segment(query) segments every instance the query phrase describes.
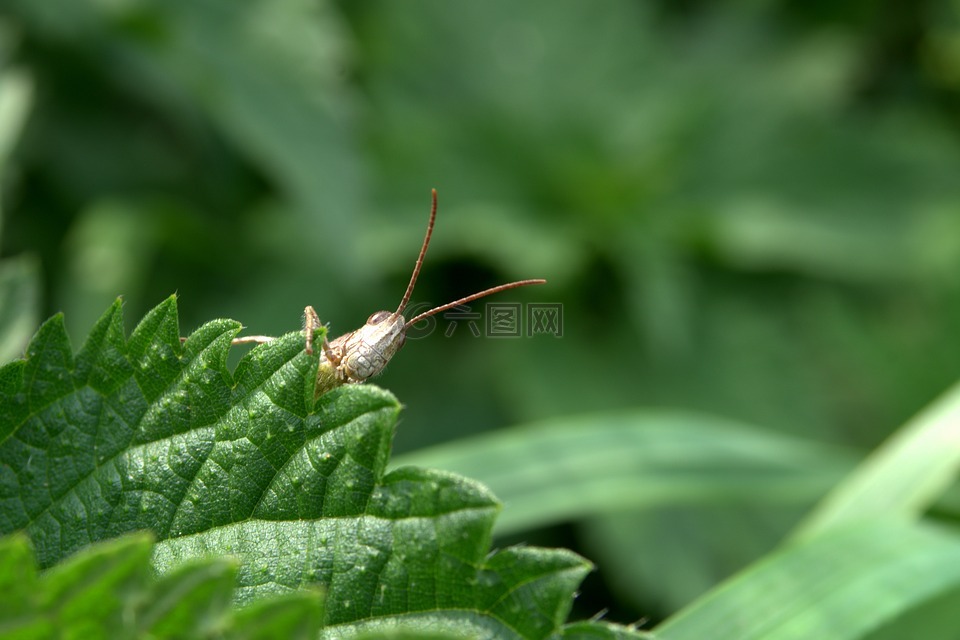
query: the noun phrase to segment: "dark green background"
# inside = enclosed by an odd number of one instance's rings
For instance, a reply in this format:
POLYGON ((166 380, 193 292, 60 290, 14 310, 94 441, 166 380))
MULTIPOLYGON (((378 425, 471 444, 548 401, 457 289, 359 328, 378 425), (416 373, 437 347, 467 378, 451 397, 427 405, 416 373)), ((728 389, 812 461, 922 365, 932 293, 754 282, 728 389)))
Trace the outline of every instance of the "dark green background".
MULTIPOLYGON (((14 74, 32 87, 24 128, 3 169, 1 256, 35 258, 41 284, 36 319, 63 310, 76 344, 116 295, 124 295, 128 324, 177 291, 184 334, 215 316, 238 319, 253 333, 276 334, 298 329, 304 305, 313 305, 335 335, 356 328, 376 309, 395 307, 406 284, 426 222, 431 186, 441 193, 437 231, 414 300, 436 304, 508 280, 544 276, 550 284, 503 294, 494 301, 563 303, 563 338, 473 339, 466 330, 409 342, 379 381, 406 404, 395 448, 402 451, 531 420, 618 408, 657 406, 692 408, 866 451, 956 379, 960 370, 960 19, 959 2, 654 2, 584 0, 363 2, 183 0, 3 0, 0 5, 0 86, 14 74)), ((692 535, 720 548, 711 575, 722 575, 770 545, 796 514, 753 514, 745 521, 766 532, 757 543, 686 513, 664 515, 664 536, 692 535)), ((614 590, 628 617, 669 612, 705 586, 695 579, 676 589, 593 578, 614 590)), ((603 551, 618 527, 610 522, 543 533, 541 541, 570 545, 604 565, 603 551)))

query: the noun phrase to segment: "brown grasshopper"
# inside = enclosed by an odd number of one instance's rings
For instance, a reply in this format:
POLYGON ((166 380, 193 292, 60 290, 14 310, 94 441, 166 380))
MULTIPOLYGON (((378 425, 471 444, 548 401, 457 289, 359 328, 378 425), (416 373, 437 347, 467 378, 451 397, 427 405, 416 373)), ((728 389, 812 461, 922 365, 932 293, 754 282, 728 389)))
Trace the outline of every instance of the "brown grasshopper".
MULTIPOLYGON (((381 373, 391 359, 404 343, 406 331, 419 321, 456 306, 499 292, 527 285, 544 284, 547 280, 533 279, 517 281, 490 288, 431 309, 406 320, 402 314, 412 294, 430 242, 437 211, 437 191, 433 188, 431 212, 424 240, 407 288, 396 311, 381 310, 370 315, 365 324, 358 329, 340 336, 330 342, 323 340, 315 393, 319 396, 329 390, 346 383, 361 383, 381 373)), ((305 349, 308 354, 313 354, 314 330, 321 326, 318 315, 312 306, 306 306, 305 311, 305 349)), ((269 342, 275 338, 264 336, 247 336, 232 340, 234 344, 269 342)))

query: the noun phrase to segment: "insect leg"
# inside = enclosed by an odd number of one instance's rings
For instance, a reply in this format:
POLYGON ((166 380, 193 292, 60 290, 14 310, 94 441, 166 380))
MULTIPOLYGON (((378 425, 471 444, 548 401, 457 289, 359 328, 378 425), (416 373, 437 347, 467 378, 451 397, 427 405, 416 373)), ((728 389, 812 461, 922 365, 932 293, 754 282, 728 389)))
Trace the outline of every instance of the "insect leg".
MULTIPOLYGON (((313 355, 313 342, 314 330, 322 325, 318 315, 312 306, 307 306, 304 311, 304 328, 306 336, 305 341, 305 349, 308 354, 313 355)), ((339 365, 340 358, 335 355, 330 346, 325 336, 321 346, 328 361, 335 366, 339 365)))

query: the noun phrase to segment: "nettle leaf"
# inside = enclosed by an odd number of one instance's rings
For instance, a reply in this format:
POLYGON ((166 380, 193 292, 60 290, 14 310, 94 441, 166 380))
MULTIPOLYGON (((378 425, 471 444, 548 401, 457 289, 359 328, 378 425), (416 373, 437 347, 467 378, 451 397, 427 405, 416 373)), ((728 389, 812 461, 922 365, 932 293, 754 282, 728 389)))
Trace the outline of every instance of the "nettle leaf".
MULTIPOLYGON (((167 576, 202 557, 230 555, 239 561, 235 601, 259 606, 263 598, 320 586, 326 591, 323 637, 388 637, 425 629, 442 637, 541 638, 562 636, 574 593, 591 564, 570 551, 512 547, 490 555, 491 529, 500 504, 483 485, 452 474, 410 467, 384 475, 400 405, 391 394, 371 385, 346 385, 314 398, 318 356, 305 354, 302 333, 292 333, 250 350, 231 374, 226 365, 228 350, 241 325, 231 320, 210 321, 181 344, 175 299, 171 297, 148 314, 126 340, 119 300, 96 325, 75 357, 59 315, 45 323, 31 342, 25 359, 0 368, 0 533, 24 531, 34 545, 39 569, 47 569, 89 544, 146 529, 158 540, 152 551, 153 568, 167 576)), ((582 622, 566 630, 577 637, 639 637, 631 629, 582 622)), ((210 607, 221 605, 209 591, 210 607)))
POLYGON ((320 631, 322 596, 320 592, 306 590, 271 597, 240 611, 231 606, 238 563, 234 560, 219 558, 197 560, 157 579, 151 565, 152 535, 136 533, 90 546, 38 576, 29 540, 20 533, 0 540, 0 580, 3 584, 6 603, 0 610, 0 637, 21 638, 73 638, 113 640, 119 638, 219 638, 228 639, 279 638, 315 639, 320 631))

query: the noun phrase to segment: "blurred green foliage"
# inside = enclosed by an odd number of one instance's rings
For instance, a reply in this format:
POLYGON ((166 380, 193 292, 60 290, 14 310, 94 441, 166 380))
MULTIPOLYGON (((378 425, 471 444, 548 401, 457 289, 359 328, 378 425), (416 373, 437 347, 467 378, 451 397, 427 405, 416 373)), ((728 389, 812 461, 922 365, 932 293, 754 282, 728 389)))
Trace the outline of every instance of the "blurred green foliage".
MULTIPOLYGON (((403 451, 522 421, 607 409, 667 406, 693 409, 866 451, 960 375, 960 93, 960 2, 899 3, 660 2, 563 0, 324 3, 319 0, 5 0, 0 6, 0 167, 3 182, 0 281, 15 280, 18 293, 0 295, 2 327, 64 310, 72 335, 83 336, 115 295, 122 294, 134 319, 176 290, 186 333, 214 316, 236 318, 254 333, 279 334, 297 327, 304 305, 313 305, 335 335, 358 327, 372 311, 397 305, 422 236, 432 186, 441 194, 436 234, 414 300, 439 303, 512 278, 545 277, 549 285, 502 295, 498 301, 563 302, 564 336, 515 340, 474 339, 466 330, 410 341, 380 381, 407 404, 396 447, 403 451)), ((594 519, 580 527, 584 555, 600 560, 601 573, 637 615, 670 611, 775 543, 800 513, 683 507, 594 519), (638 547, 664 549, 655 562, 609 562, 638 547), (668 581, 659 562, 678 568, 668 581)))

